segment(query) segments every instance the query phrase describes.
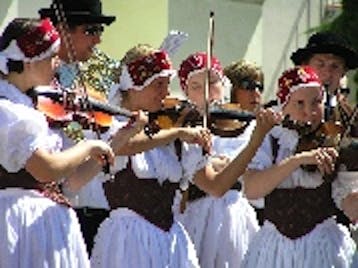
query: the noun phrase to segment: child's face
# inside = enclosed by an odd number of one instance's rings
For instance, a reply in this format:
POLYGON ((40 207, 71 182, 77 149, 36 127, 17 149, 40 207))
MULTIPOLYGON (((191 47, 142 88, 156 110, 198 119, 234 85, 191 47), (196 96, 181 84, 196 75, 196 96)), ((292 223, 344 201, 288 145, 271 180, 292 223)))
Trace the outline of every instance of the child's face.
POLYGON ((323 118, 324 110, 322 91, 319 87, 301 87, 292 93, 286 105, 284 106, 283 111, 284 115, 290 115, 290 119, 303 123, 311 122, 314 127, 318 126, 321 122, 323 118))
MULTIPOLYGON (((204 105, 204 93, 205 87, 206 71, 194 74, 188 79, 188 85, 185 92, 189 100, 196 104, 200 108, 198 109, 203 109, 204 105)), ((209 85, 210 83, 209 94, 209 102, 217 101, 221 101, 223 99, 224 91, 223 83, 218 74, 212 71, 210 74, 209 85)))
POLYGON ((150 84, 139 91, 133 90, 130 91, 132 95, 132 101, 135 102, 135 108, 151 112, 155 112, 161 109, 162 105, 162 101, 169 93, 170 77, 158 77, 153 80, 150 84))

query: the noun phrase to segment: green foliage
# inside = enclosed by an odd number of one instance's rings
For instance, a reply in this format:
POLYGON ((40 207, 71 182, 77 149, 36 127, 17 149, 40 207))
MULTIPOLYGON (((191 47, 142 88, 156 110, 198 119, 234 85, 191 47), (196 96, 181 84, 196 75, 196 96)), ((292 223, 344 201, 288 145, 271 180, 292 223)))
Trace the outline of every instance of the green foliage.
MULTIPOLYGON (((356 51, 358 51, 358 0, 342 0, 342 13, 330 23, 321 28, 325 28, 332 31, 340 34, 348 40, 349 40, 356 51)), ((358 84, 358 73, 356 70, 354 77, 354 81, 357 86, 358 84)), ((358 91, 356 88, 356 102, 358 102, 358 91)))

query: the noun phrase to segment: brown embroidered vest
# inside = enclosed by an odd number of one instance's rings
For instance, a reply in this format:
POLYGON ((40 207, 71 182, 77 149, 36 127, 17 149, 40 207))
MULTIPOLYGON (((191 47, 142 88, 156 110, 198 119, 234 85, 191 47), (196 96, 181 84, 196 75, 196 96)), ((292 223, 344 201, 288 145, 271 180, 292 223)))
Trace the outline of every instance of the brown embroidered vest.
MULTIPOLYGON (((114 180, 107 181, 103 184, 106 196, 112 210, 121 207, 129 208, 137 213, 153 224, 165 231, 169 231, 174 221, 173 217, 172 208, 175 192, 179 187, 179 183, 172 183, 167 180, 160 184, 156 178, 149 178, 141 179, 136 176, 131 167, 131 162, 130 158, 126 168, 116 173, 114 180)), ((180 160, 181 157, 181 143, 178 139, 175 143, 176 152, 180 160)))
MULTIPOLYGON (((338 210, 331 196, 331 182, 325 180, 323 184, 316 188, 306 188, 300 187, 285 189, 275 188, 270 194, 265 197, 264 217, 275 225, 276 227, 282 234, 291 239, 296 239, 308 233, 313 230, 315 226, 331 216, 336 215, 338 210)), ((277 139, 272 137, 272 148, 274 163, 276 162, 278 147, 277 139)))
POLYGON ((15 173, 11 173, 7 171, 0 165, 0 189, 13 188, 17 187, 15 188, 32 189, 37 190, 47 197, 59 204, 69 207, 71 206, 70 203, 61 192, 57 183, 56 182, 42 183, 33 178, 31 174, 24 169, 19 170, 21 171, 15 173))
POLYGON ((123 170, 116 173, 114 180, 106 181, 104 184, 105 193, 111 209, 115 209, 121 207, 129 208, 137 213, 153 224, 165 231, 169 230, 173 223, 172 205, 175 192, 179 187, 179 183, 171 183, 166 180, 161 186, 157 179, 139 179, 133 171, 129 160, 128 166, 123 170))
POLYGON ((274 189, 269 195, 265 197, 265 205, 264 214, 265 218, 272 222, 282 234, 291 239, 296 239, 308 233, 314 229, 316 225, 322 222, 326 219, 335 214, 336 208, 331 196, 331 184, 327 182, 318 187, 313 189, 298 187, 290 189, 274 189))
MULTIPOLYGON (((190 184, 188 190, 188 201, 194 201, 203 197, 209 196, 208 195, 208 194, 201 190, 195 185, 194 184, 190 184)), ((235 190, 240 191, 242 186, 240 182, 236 182, 231 188, 231 190, 235 190)))

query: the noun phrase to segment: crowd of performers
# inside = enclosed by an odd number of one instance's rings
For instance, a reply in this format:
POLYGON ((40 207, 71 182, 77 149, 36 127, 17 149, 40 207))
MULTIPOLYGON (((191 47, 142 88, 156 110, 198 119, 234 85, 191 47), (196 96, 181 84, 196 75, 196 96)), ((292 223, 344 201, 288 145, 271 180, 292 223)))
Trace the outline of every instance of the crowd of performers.
POLYGON ((340 82, 347 72, 358 68, 358 54, 345 39, 334 33, 320 32, 312 35, 305 46, 290 55, 295 66, 284 71, 277 82, 276 99, 269 105, 264 105, 262 98, 264 75, 260 67, 245 60, 238 60, 223 68, 218 58, 205 52, 195 51, 174 68, 170 58, 179 39, 157 48, 145 44, 137 44, 127 51, 120 62, 112 61, 96 49, 105 25, 110 25, 116 18, 102 14, 100 0, 56 0, 47 8, 41 8, 39 19, 17 18, 9 23, 1 35, 0 46, 0 267, 216 267, 358 267, 357 248, 350 229, 358 219, 358 124, 357 107, 348 102, 347 92, 340 82), (111 80, 99 77, 92 84, 86 76, 91 68, 83 68, 82 62, 103 56, 102 69, 113 68, 111 80), (177 74, 184 100, 170 98, 170 85, 177 74))

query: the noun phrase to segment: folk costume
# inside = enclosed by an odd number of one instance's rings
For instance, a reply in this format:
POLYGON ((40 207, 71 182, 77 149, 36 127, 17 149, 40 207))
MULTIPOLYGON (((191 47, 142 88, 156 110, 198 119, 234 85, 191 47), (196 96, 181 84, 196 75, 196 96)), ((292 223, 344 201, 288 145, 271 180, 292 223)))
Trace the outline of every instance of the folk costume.
MULTIPOLYGON (((62 139, 50 130, 45 116, 34 108, 31 98, 5 80, 0 80, 0 205, 0 248, 0 267, 89 267, 89 262, 83 239, 75 212, 70 208, 68 203, 59 190, 56 182, 48 183, 41 183, 34 178, 25 169, 26 162, 37 149, 42 148, 54 153, 62 148, 62 139)), ((12 41, 8 47, 0 52, 0 61, 1 71, 6 75, 9 60, 21 61, 25 63, 41 60, 51 57, 58 50, 60 42, 58 34, 49 20, 42 20, 38 27, 12 41)))
MULTIPOLYGON (((189 200, 183 213, 179 213, 178 218, 184 225, 194 243, 199 259, 201 267, 241 267, 241 263, 248 247, 250 241, 259 228, 255 212, 241 191, 241 185, 239 182, 220 198, 210 196, 201 191, 194 185, 189 186, 189 200)), ((222 155, 234 159, 248 143, 255 124, 250 124, 241 135, 234 137, 227 137, 213 136, 213 155, 218 156, 222 155)), ((183 89, 187 82, 188 78, 195 73, 205 71, 207 57, 205 53, 195 53, 187 58, 181 65, 179 72, 180 83, 183 89)), ((211 68, 222 78, 223 74, 221 65, 217 58, 213 56, 211 68)))
MULTIPOLYGON (((117 157, 115 167, 116 172, 114 180, 108 180, 103 183, 108 202, 112 210, 109 217, 101 225, 95 239, 95 244, 91 258, 91 267, 199 267, 194 247, 187 233, 182 225, 174 219, 173 212, 179 205, 173 201, 192 179, 196 172, 204 167, 206 160, 199 146, 177 141, 134 155, 117 157)), ((156 51, 122 66, 119 85, 114 86, 109 98, 113 104, 120 104, 122 92, 130 89, 141 90, 156 78, 161 77, 171 77, 175 74, 166 52, 156 51)))
MULTIPOLYGON (((337 178, 331 181, 323 177, 319 171, 308 171, 302 167, 294 171, 275 189, 265 197, 265 223, 251 242, 242 267, 356 267, 356 246, 347 228, 343 225, 336 223, 335 214, 341 203, 342 199, 352 192, 358 190, 358 184, 354 176, 349 177, 345 172, 339 172, 337 178)), ((269 168, 294 154, 299 140, 298 132, 281 126, 276 126, 269 133, 250 164, 248 169, 261 170, 269 168)), ((312 86, 317 87, 321 86, 319 79, 310 67, 297 67, 284 73, 279 82, 278 100, 280 105, 284 105, 289 98, 291 93, 299 88, 312 86)))

